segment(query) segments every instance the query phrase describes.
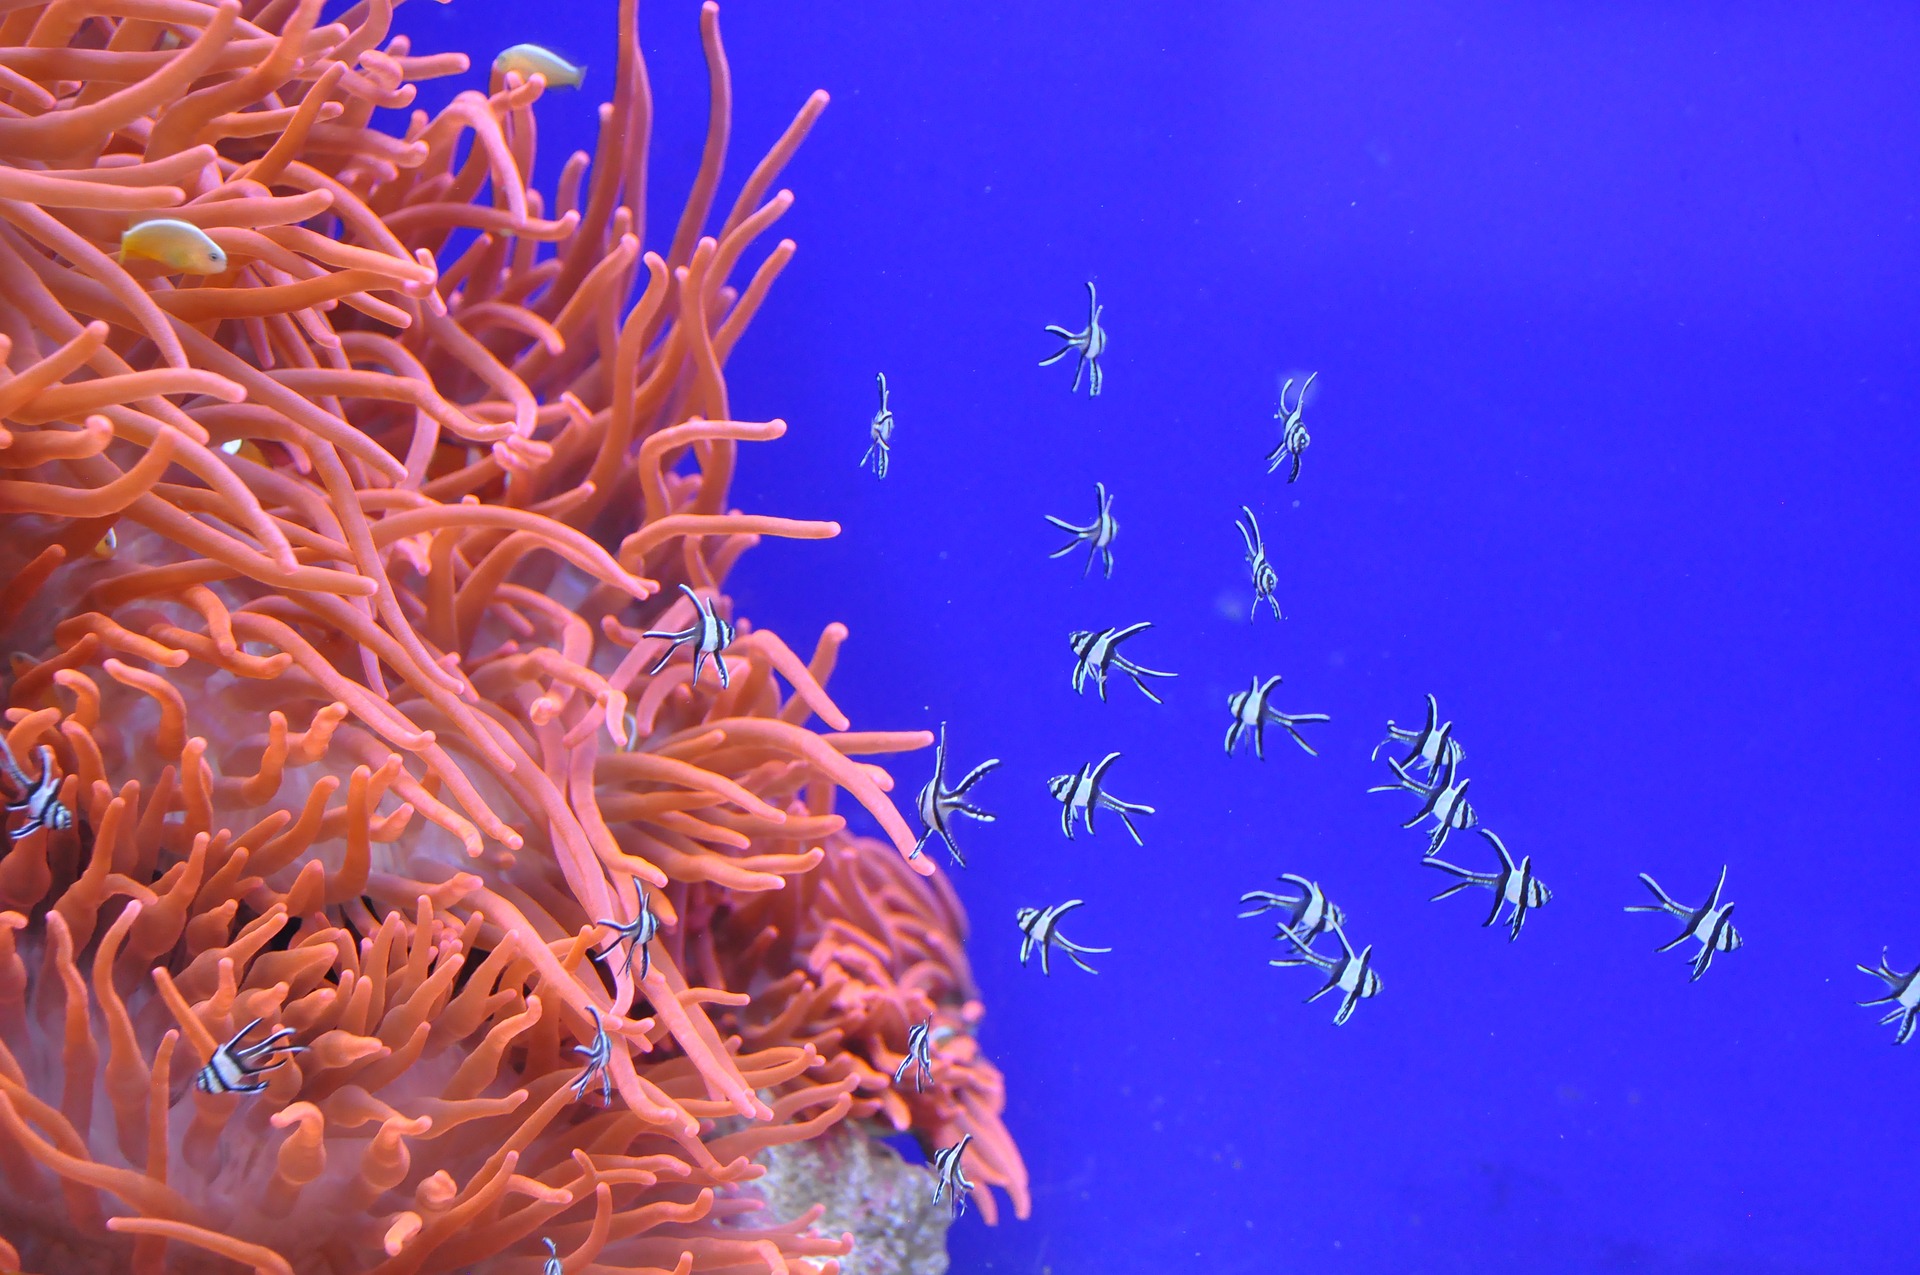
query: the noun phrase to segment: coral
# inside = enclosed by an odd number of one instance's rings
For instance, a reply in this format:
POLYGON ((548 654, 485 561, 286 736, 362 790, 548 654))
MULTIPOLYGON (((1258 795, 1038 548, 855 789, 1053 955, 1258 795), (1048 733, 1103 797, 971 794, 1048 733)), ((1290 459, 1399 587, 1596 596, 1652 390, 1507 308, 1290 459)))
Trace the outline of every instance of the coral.
POLYGON ((550 200, 529 185, 543 78, 510 71, 393 136, 373 126, 375 108, 409 108, 418 81, 467 71, 464 56, 414 54, 379 0, 320 24, 321 0, 55 0, 0 11, 0 638, 11 653, 4 744, 32 784, 49 764, 69 823, 8 834, 0 886, 0 1266, 39 1272, 532 1270, 553 1240, 565 1272, 831 1271, 851 1239, 818 1233, 818 1209, 762 1224, 759 1153, 861 1123, 945 1145, 970 1132, 969 1173, 1027 1210, 1024 1167, 1001 1122, 1001 1078, 978 1049, 961 909, 896 810, 879 757, 929 744, 926 732, 856 732, 826 691, 846 630, 830 625, 808 659, 731 612, 723 581, 760 536, 830 537, 835 524, 743 513, 725 503, 740 444, 778 439, 783 423, 732 421, 723 368, 795 246, 779 242, 737 288, 728 280, 793 199, 773 183, 827 102, 817 93, 749 176, 711 234, 728 137, 731 92, 714 3, 700 14, 713 94, 705 155, 665 253, 642 252, 651 104, 632 0, 620 3, 618 60, 595 154, 570 156, 550 200), (253 1094, 200 1091, 193 1080, 225 1040, 256 1018, 302 1047, 253 1094), (219 248, 212 277, 113 254, 123 230, 161 216, 197 226, 219 248), (645 635, 689 623, 684 583, 736 623, 724 685, 645 635), (912 1023, 934 1020, 933 1084, 893 1084, 912 1023), (609 1033, 611 1102, 576 1082, 600 1021, 609 1033), (626 963, 618 933, 648 906, 661 923, 643 962, 626 963), (851 836, 834 805, 842 790, 875 818, 886 840, 851 836))

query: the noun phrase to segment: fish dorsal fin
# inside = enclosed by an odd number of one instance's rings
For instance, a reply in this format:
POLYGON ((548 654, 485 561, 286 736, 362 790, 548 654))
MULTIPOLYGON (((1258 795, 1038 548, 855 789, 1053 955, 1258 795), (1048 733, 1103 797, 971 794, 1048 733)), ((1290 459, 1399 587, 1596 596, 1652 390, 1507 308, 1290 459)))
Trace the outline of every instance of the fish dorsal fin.
POLYGON ((1515 863, 1500 837, 1485 827, 1480 827, 1476 829, 1493 847, 1501 862, 1506 873, 1511 874, 1515 869, 1515 863))

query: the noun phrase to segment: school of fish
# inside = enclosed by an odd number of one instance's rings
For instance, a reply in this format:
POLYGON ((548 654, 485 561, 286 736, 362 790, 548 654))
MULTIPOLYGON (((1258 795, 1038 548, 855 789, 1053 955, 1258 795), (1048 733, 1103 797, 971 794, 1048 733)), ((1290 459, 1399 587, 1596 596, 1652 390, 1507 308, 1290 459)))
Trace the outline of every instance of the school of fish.
MULTIPOLYGON (((1483 825, 1469 800, 1463 748, 1430 693, 1420 725, 1402 727, 1390 719, 1372 760, 1386 748, 1389 778, 1368 792, 1407 794, 1416 800, 1402 826, 1428 835, 1420 862, 1451 879, 1432 899, 1437 902, 1477 886, 1493 896, 1482 927, 1504 925, 1510 942, 1518 939, 1529 915, 1548 904, 1554 894, 1537 874, 1531 854, 1514 855, 1500 835, 1483 825), (1477 833, 1479 866, 1442 857, 1452 833, 1477 833)), ((1289 871, 1279 876, 1285 891, 1251 890, 1241 896, 1243 919, 1277 912, 1275 939, 1285 946, 1274 968, 1312 967, 1325 977, 1306 1002, 1338 994, 1333 1024, 1346 1024, 1361 1001, 1377 996, 1384 986, 1370 943, 1357 949, 1347 930, 1348 914, 1315 881, 1289 871)), ((1653 902, 1626 905, 1625 912, 1665 913, 1683 922, 1679 933, 1654 950, 1664 953, 1692 942, 1691 980, 1703 978, 1716 956, 1743 946, 1726 894, 1727 867, 1698 907, 1674 899, 1647 873, 1638 874, 1653 902)), ((1109 777, 1123 754, 1114 751, 1045 782, 1061 806, 1060 831, 1071 840, 1078 827, 1092 836, 1096 811, 1112 810, 1136 844, 1144 844, 1132 817, 1155 813, 1151 805, 1122 799, 1109 788, 1109 777)), ((1136 662, 1120 646, 1153 627, 1144 622, 1071 632, 1071 688, 1081 694, 1090 680, 1103 703, 1107 699, 1109 674, 1119 673, 1155 704, 1164 702, 1146 680, 1177 676, 1136 662)), ((1325 713, 1285 711, 1273 703, 1283 677, 1254 675, 1247 689, 1229 695, 1225 750, 1231 756, 1243 741, 1264 761, 1267 726, 1277 727, 1310 756, 1319 755, 1300 727, 1329 722, 1325 713)), ((962 797, 1001 761, 989 758, 949 786, 946 724, 942 722, 933 776, 919 792, 917 809, 925 831, 920 845, 938 836, 958 867, 965 863, 953 838, 954 814, 990 823, 994 817, 962 797)), ((1037 953, 1043 975, 1057 953, 1088 974, 1097 972, 1083 957, 1112 950, 1080 944, 1062 934, 1062 919, 1086 902, 1073 898, 1050 906, 1017 909, 1021 965, 1037 953)), ((1072 393, 1085 381, 1090 396, 1100 396, 1108 337, 1096 285, 1088 281, 1086 327, 1045 326, 1063 344, 1040 367, 1076 356, 1072 393)), ((1094 517, 1086 524, 1047 514, 1046 522, 1070 537, 1051 558, 1085 550, 1084 577, 1098 560, 1104 578, 1111 578, 1119 525, 1113 513, 1114 493, 1102 482, 1095 484, 1094 517)), ((1282 382, 1275 418, 1281 438, 1265 459, 1269 475, 1286 466, 1288 484, 1299 481, 1310 437, 1304 421, 1306 397, 1318 378, 1316 372, 1282 382)), ((1886 995, 1859 1004, 1886 1009, 1881 1023, 1895 1026, 1894 1044, 1908 1043, 1920 1025, 1920 968, 1896 971, 1883 951, 1878 965, 1856 967, 1885 983, 1886 995)), ((1281 620, 1278 578, 1252 507, 1243 505, 1235 522, 1245 550, 1253 619, 1264 605, 1281 620)), ((885 374, 880 374, 880 408, 869 425, 869 448, 859 463, 880 478, 887 477, 895 427, 885 374)), ((934 1156, 935 1196, 963 1209, 969 1185, 961 1169, 965 1139, 934 1156)), ((934 1066, 922 1024, 895 1079, 900 1084, 911 1067, 928 1076, 934 1066)))

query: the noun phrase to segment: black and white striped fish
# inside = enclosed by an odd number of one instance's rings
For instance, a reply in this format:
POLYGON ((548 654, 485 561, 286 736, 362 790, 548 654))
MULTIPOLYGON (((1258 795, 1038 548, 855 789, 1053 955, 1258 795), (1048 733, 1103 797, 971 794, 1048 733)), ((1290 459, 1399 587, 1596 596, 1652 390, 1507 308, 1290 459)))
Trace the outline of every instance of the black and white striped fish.
POLYGON ((1264 761, 1264 726, 1270 723, 1279 725, 1310 755, 1318 755, 1296 728, 1301 724, 1330 722, 1327 714, 1287 714, 1271 705, 1272 692, 1282 683, 1282 677, 1277 674, 1263 682, 1256 674, 1249 689, 1229 696, 1228 706, 1233 719, 1228 728, 1225 740, 1225 750, 1230 756, 1243 735, 1251 730, 1257 758, 1264 761))
POLYGON ((895 425, 895 420, 889 406, 889 391, 884 373, 877 373, 880 405, 870 424, 870 444, 860 463, 863 468, 871 466, 876 477, 882 479, 886 478, 889 468, 891 436, 895 425))
POLYGON ((640 979, 644 981, 650 973, 650 944, 658 933, 659 921, 651 907, 650 900, 645 887, 636 885, 638 896, 638 914, 633 921, 624 924, 608 919, 598 920, 595 924, 613 931, 613 944, 626 941, 627 951, 624 969, 630 975, 637 954, 641 965, 640 979))
POLYGON ((1430 692, 1427 696, 1427 716, 1425 724, 1417 730, 1398 728, 1390 718, 1387 725, 1388 737, 1375 747, 1371 756, 1377 759, 1380 749, 1392 743, 1407 744, 1411 750, 1407 756, 1400 759, 1401 766, 1409 771, 1424 771, 1430 773, 1446 756, 1456 763, 1464 760, 1464 749, 1452 736, 1452 722, 1440 724, 1436 698, 1430 692))
POLYGON ((951 788, 945 786, 945 772, 947 761, 946 722, 940 724, 933 777, 919 791, 916 807, 924 829, 908 858, 918 857, 929 840, 936 835, 941 838, 955 864, 964 867, 966 863, 953 837, 951 821, 953 815, 964 815, 977 821, 991 823, 996 816, 965 801, 964 796, 974 784, 1001 764, 1000 759, 990 759, 976 766, 951 788))
POLYGON ((232 1093, 252 1094, 264 1091, 268 1083, 255 1077, 284 1065, 292 1054, 304 1051, 306 1047, 283 1044, 295 1035, 294 1028, 281 1027, 256 1044, 244 1047, 240 1043, 262 1020, 257 1017, 217 1048, 195 1078, 195 1087, 201 1092, 213 1095, 232 1093), (271 1062, 261 1065, 260 1059, 273 1058, 271 1062))
POLYGON ((1082 693, 1086 681, 1091 675, 1102 702, 1106 700, 1107 676, 1110 671, 1117 671, 1131 678, 1139 689, 1156 704, 1164 702, 1140 679, 1144 676, 1173 677, 1174 673, 1153 670, 1139 665, 1118 652, 1122 641, 1151 627, 1151 623, 1142 621, 1124 628, 1109 628, 1098 631, 1075 631, 1068 636, 1076 661, 1071 677, 1071 687, 1077 693, 1082 693))
POLYGON ((1239 914, 1241 918, 1251 918, 1270 910, 1283 910, 1287 918, 1278 924, 1298 940, 1310 945, 1317 936, 1345 923, 1345 915, 1342 909, 1327 898, 1318 883, 1294 874, 1282 874, 1279 879, 1298 888, 1299 895, 1286 895, 1264 890, 1249 891, 1239 898, 1243 904, 1254 904, 1252 908, 1239 914))
POLYGON ((936 1180, 932 1200, 937 1205, 944 1198, 949 1201, 956 1214, 964 1212, 968 1195, 975 1187, 965 1174, 961 1161, 974 1135, 964 1134, 956 1144, 936 1151, 933 1166, 936 1180))
POLYGON ((1743 940, 1730 921, 1734 905, 1720 903, 1728 868, 1724 865, 1709 900, 1698 908, 1689 908, 1673 899, 1647 873, 1640 873, 1639 878, 1655 896, 1656 903, 1652 905, 1629 905, 1624 909, 1631 912, 1662 912, 1684 919, 1685 927, 1674 939, 1656 949, 1665 953, 1691 938, 1701 944, 1700 949, 1691 959, 1693 970, 1690 981, 1698 980, 1709 969, 1715 952, 1729 952, 1742 946, 1743 940))
POLYGON ((1489 873, 1476 872, 1430 857, 1425 862, 1460 879, 1431 898, 1439 901, 1471 886, 1489 888, 1494 894, 1493 907, 1482 926, 1493 926, 1505 907, 1511 906, 1510 941, 1518 939, 1527 911, 1543 906, 1551 900, 1551 891, 1533 875, 1530 856, 1523 857, 1516 863, 1499 837, 1484 827, 1475 828, 1493 847, 1499 859, 1499 870, 1489 873))
POLYGON ((1101 321, 1102 306, 1098 302, 1094 283, 1088 280, 1089 306, 1089 322, 1086 328, 1076 333, 1058 325, 1047 325, 1045 330, 1066 343, 1054 354, 1040 361, 1039 366, 1048 366, 1062 359, 1070 353, 1078 353, 1075 377, 1070 392, 1077 392, 1083 372, 1089 373, 1089 397, 1100 395, 1103 382, 1103 374, 1099 362, 1106 348, 1107 336, 1101 321))
POLYGON ((1094 521, 1086 525, 1077 525, 1052 515, 1044 515, 1046 521, 1061 530, 1071 533, 1074 538, 1060 549, 1049 555, 1050 558, 1059 558, 1073 551, 1078 545, 1085 543, 1089 548, 1083 576, 1090 572, 1091 565, 1097 553, 1102 562, 1104 578, 1110 578, 1113 566, 1112 544, 1118 533, 1118 524, 1111 512, 1112 497, 1102 482, 1096 482, 1098 510, 1094 521))
POLYGON ((1866 1007, 1893 1006, 1880 1020, 1882 1024, 1898 1023, 1894 1044, 1905 1044, 1911 1039, 1920 1020, 1920 965, 1914 971, 1903 973, 1892 970, 1884 948, 1878 968, 1856 965, 1860 971, 1881 979, 1889 989, 1888 995, 1859 1004, 1866 1007))
POLYGON ((1415 780, 1397 759, 1389 759, 1389 764, 1399 780, 1395 784, 1371 787, 1368 792, 1411 791, 1422 798, 1422 807, 1402 826, 1411 829, 1427 818, 1435 820, 1425 856, 1436 856, 1444 845, 1450 831, 1472 827, 1478 823, 1478 816, 1465 798, 1470 780, 1460 779, 1456 782, 1457 758, 1448 757, 1441 765, 1438 774, 1425 783, 1415 780))
POLYGON ((1356 954, 1341 925, 1333 925, 1331 931, 1339 941, 1342 951, 1340 956, 1326 956, 1315 951, 1308 940, 1282 926, 1281 936, 1289 940, 1297 951, 1294 956, 1270 960, 1268 964, 1278 967, 1310 965, 1325 971, 1329 977, 1324 985, 1306 999, 1309 1004, 1336 990, 1343 995, 1333 1021, 1335 1025, 1344 1025, 1359 1001, 1377 995, 1382 987, 1382 980, 1371 964, 1372 945, 1369 945, 1356 954))
POLYGON ((1278 407, 1273 418, 1282 421, 1283 435, 1281 443, 1268 455, 1269 473, 1273 472, 1291 456, 1290 484, 1300 476, 1302 456, 1310 443, 1310 437, 1302 421, 1304 396, 1317 376, 1317 371, 1308 376, 1295 398, 1294 406, 1290 409, 1286 405, 1287 393, 1294 383, 1290 376, 1281 389, 1278 407))
POLYGON ((930 1037, 932 1021, 929 1017, 909 1027, 905 1054, 894 1075, 894 1083, 899 1084, 909 1067, 917 1067, 915 1088, 918 1092, 924 1083, 931 1083, 932 1077, 931 1041, 930 1037))
POLYGON ((1242 510, 1247 520, 1243 523, 1236 519, 1236 526, 1241 532, 1246 548, 1246 557, 1255 594, 1249 618, 1257 614, 1258 607, 1263 600, 1270 605, 1275 619, 1284 619, 1276 597, 1277 575, 1268 557, 1257 521, 1249 506, 1242 505, 1242 510))
POLYGON ((1016 920, 1023 937, 1019 961, 1025 966, 1037 946, 1044 975, 1050 973, 1049 955, 1051 949, 1057 948, 1065 953, 1070 960, 1085 972, 1098 973, 1080 957, 1084 954, 1099 954, 1111 952, 1112 948, 1077 945, 1060 934, 1058 928, 1061 917, 1069 911, 1083 905, 1084 900, 1075 899, 1043 909, 1026 907, 1018 908, 1016 920))
POLYGON ((6 815, 25 813, 27 820, 11 832, 12 839, 18 840, 44 827, 53 831, 67 830, 73 823, 73 813, 58 799, 62 781, 54 768, 54 752, 44 744, 34 751, 42 772, 38 780, 29 780, 6 747, 0 744, 0 757, 14 786, 20 790, 22 796, 4 806, 6 815))
POLYGON ((723 653, 735 638, 735 627, 716 613, 712 599, 702 599, 684 582, 677 587, 693 603, 696 613, 694 623, 685 629, 675 631, 655 630, 644 632, 641 637, 651 639, 662 638, 670 640, 670 644, 649 671, 650 675, 658 673, 682 644, 693 643, 693 669, 691 682, 697 685, 703 661, 712 656, 722 689, 729 686, 729 674, 723 653))
POLYGON ((599 1078, 603 1104, 611 1105, 612 1088, 608 1071, 612 1055, 612 1043, 597 1007, 589 1005, 588 1010, 594 1022, 595 1033, 588 1045, 575 1045, 572 1051, 583 1056, 586 1060, 581 1074, 568 1084, 577 1099, 582 1101, 596 1074, 599 1078))
POLYGON ((1154 814, 1154 808, 1143 804, 1126 802, 1104 791, 1104 779, 1107 771, 1122 755, 1113 751, 1098 762, 1085 764, 1078 773, 1060 775, 1050 778, 1047 785, 1054 798, 1062 804, 1061 828, 1068 839, 1074 839, 1073 822, 1077 815, 1090 835, 1094 834, 1093 815, 1095 809, 1103 807, 1117 812, 1136 844, 1144 844, 1129 816, 1133 814, 1154 814))

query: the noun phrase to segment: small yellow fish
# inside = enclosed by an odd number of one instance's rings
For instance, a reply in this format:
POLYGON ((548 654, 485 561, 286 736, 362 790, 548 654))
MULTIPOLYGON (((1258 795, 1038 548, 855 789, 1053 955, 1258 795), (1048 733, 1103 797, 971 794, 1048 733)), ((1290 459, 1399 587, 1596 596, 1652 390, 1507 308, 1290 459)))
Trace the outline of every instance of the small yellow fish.
POLYGON ((220 451, 231 456, 238 456, 258 464, 267 464, 265 455, 258 446, 249 439, 233 439, 220 444, 220 451))
POLYGON ((122 234, 119 257, 122 262, 136 258, 152 260, 167 266, 173 272, 195 275, 217 275, 225 272, 228 264, 225 252, 200 228, 184 221, 169 219, 155 219, 139 222, 122 234))
POLYGON ((550 87, 580 87, 587 67, 574 65, 542 46, 524 43, 510 47, 499 54, 493 62, 492 77, 496 89, 509 71, 527 79, 536 73, 542 76, 550 87))
POLYGON ((104 558, 111 556, 117 547, 117 537, 113 528, 109 528, 106 533, 91 551, 94 556, 104 558))

